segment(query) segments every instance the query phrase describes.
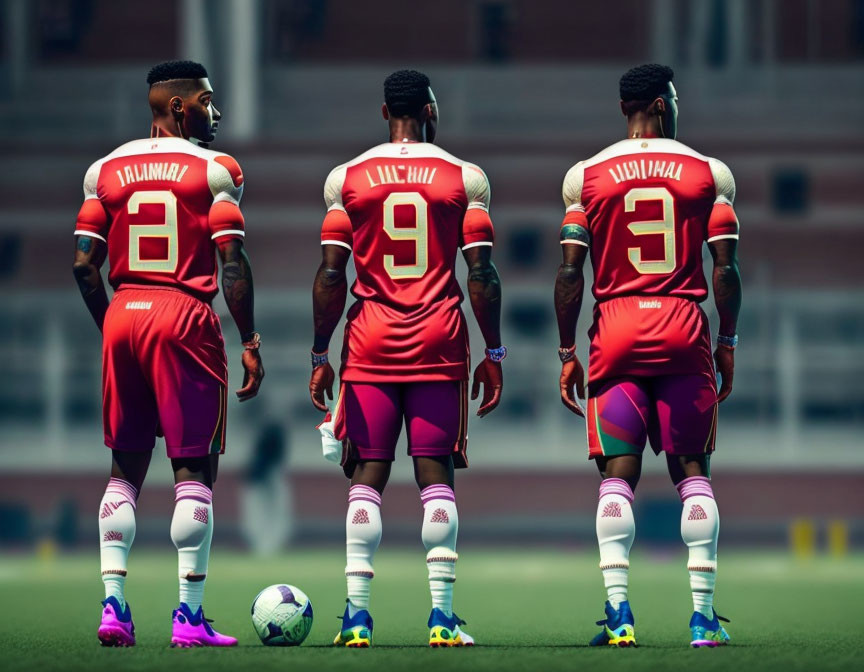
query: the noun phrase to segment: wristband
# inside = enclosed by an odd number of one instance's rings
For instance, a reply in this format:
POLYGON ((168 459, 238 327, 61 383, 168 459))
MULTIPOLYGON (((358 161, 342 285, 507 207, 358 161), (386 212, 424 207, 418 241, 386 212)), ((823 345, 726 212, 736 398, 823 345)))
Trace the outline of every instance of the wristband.
POLYGON ((736 334, 732 336, 726 336, 718 334, 716 339, 717 345, 733 350, 735 349, 738 343, 738 335, 736 334))
POLYGON ((569 348, 558 348, 558 355, 561 363, 565 363, 574 359, 575 359, 576 346, 575 344, 569 348))
POLYGON ((500 363, 507 355, 507 348, 502 345, 501 347, 492 349, 486 349, 485 352, 487 358, 494 362, 500 363))
POLYGON ((329 361, 328 354, 330 350, 327 350, 319 354, 311 351, 311 362, 313 369, 328 363, 329 361))
POLYGON ((259 350, 261 343, 261 338, 260 333, 254 331, 248 339, 244 339, 243 344, 244 349, 249 350, 259 350))

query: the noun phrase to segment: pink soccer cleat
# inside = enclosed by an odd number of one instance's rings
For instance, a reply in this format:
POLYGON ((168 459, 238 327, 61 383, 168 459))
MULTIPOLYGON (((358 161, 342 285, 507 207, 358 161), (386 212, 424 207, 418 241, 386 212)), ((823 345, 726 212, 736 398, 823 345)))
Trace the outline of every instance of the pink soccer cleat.
POLYGON ((120 608, 119 602, 115 596, 107 597, 102 603, 103 607, 101 622, 97 634, 99 640, 104 647, 130 647, 135 645, 134 626, 131 616, 131 609, 128 602, 125 606, 125 610, 120 608))
POLYGON ((203 607, 199 607, 197 611, 193 614, 187 604, 181 602, 178 609, 174 610, 172 615, 173 621, 171 647, 187 648, 192 647, 228 647, 237 645, 237 639, 214 631, 209 622, 204 616, 203 607))

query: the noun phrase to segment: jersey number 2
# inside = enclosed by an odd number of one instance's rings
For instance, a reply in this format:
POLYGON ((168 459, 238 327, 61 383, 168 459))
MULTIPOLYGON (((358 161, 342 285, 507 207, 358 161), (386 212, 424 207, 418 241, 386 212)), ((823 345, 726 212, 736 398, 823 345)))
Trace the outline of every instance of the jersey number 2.
POLYGON ((636 204, 641 201, 662 201, 662 220, 632 222, 627 227, 635 236, 650 235, 663 235, 664 258, 660 260, 643 261, 641 248, 637 247, 628 248, 628 259, 639 274, 669 274, 675 270, 676 264, 675 218, 673 197, 665 187, 633 188, 625 195, 625 213, 635 212, 636 204))
POLYGON ((137 191, 128 199, 127 210, 129 215, 137 215, 141 204, 164 205, 164 224, 134 224, 129 226, 129 241, 128 262, 130 271, 173 273, 176 269, 178 262, 178 235, 177 198, 170 190, 161 190, 157 191, 137 191), (142 238, 165 238, 167 243, 167 254, 165 259, 141 259, 140 243, 142 238))
POLYGON ((385 270, 392 279, 397 280, 421 278, 428 269, 428 204, 421 194, 417 192, 393 192, 383 202, 383 214, 384 230, 393 241, 410 241, 415 243, 415 263, 407 265, 396 264, 394 255, 384 255, 383 261, 385 270), (395 206, 412 206, 415 211, 415 225, 411 227, 404 227, 396 228, 395 223, 395 206))

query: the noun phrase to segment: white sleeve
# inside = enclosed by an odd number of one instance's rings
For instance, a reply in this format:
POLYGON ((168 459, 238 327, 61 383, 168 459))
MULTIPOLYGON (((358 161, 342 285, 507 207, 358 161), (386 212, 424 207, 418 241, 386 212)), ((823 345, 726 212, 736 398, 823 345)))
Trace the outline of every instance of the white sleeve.
POLYGON ((325 182, 324 191, 324 199, 328 212, 335 209, 345 211, 342 195, 343 188, 347 170, 345 165, 340 165, 333 169, 328 176, 325 182))
POLYGON ((562 196, 565 206, 565 212, 584 212, 584 208, 582 202, 582 190, 584 179, 584 167, 582 162, 579 162, 570 169, 565 176, 562 188, 562 196))
POLYGON ((734 178, 729 168, 722 162, 713 158, 709 158, 708 161, 714 180, 716 192, 716 197, 715 204, 733 205, 735 197, 736 190, 734 178))
POLYGON ((488 212, 491 198, 491 191, 487 176, 479 167, 474 164, 468 163, 463 163, 462 168, 462 174, 463 182, 468 202, 467 209, 479 209, 488 212))
POLYGON ((99 176, 104 159, 100 159, 92 164, 88 169, 84 177, 83 188, 84 196, 85 200, 98 198, 97 189, 97 185, 99 176))
MULTIPOLYGON (((238 187, 230 170, 220 162, 216 161, 215 158, 208 158, 207 169, 207 175, 209 187, 214 198, 214 203, 222 201, 227 201, 238 206, 242 197, 244 185, 242 181, 238 187)), ((226 154, 218 154, 217 157, 225 157, 227 162, 233 165, 239 173, 239 166, 233 158, 226 154)))

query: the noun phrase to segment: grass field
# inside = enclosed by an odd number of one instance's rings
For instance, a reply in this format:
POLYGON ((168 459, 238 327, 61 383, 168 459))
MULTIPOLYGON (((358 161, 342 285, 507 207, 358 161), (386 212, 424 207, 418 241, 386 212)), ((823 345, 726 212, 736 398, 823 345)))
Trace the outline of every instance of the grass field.
POLYGON ((733 645, 717 650, 689 649, 687 623, 691 610, 683 556, 634 558, 631 573, 631 600, 637 619, 638 650, 598 650, 585 647, 602 616, 603 590, 594 554, 568 551, 463 549, 456 592, 456 609, 479 644, 473 649, 431 650, 424 646, 429 605, 423 553, 383 548, 378 554, 372 600, 376 645, 367 651, 330 648, 344 604, 343 556, 340 550, 298 552, 267 560, 215 550, 206 595, 206 607, 218 630, 240 637, 240 646, 231 650, 173 650, 168 647, 171 608, 176 604, 176 568, 174 552, 133 551, 126 594, 133 607, 139 645, 133 649, 101 649, 95 637, 102 595, 96 555, 58 556, 52 559, 18 556, 0 558, 0 668, 9 672, 27 669, 118 670, 175 669, 184 671, 265 670, 455 670, 686 670, 814 670, 858 668, 864 625, 860 604, 864 595, 864 563, 862 559, 795 561, 785 554, 726 553, 721 558, 718 603, 720 613, 729 617, 733 645), (250 624, 249 606, 258 589, 275 582, 295 583, 311 596, 316 617, 312 631, 303 647, 286 649, 261 647, 250 624))

